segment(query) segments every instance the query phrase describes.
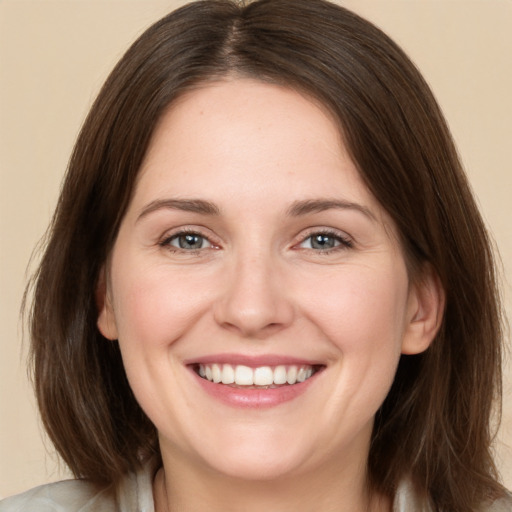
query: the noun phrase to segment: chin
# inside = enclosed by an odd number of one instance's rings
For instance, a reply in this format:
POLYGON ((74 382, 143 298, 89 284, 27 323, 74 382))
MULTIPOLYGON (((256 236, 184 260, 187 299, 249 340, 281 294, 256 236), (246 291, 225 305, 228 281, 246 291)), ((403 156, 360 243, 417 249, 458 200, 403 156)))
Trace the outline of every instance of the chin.
POLYGON ((253 435, 245 439, 241 436, 232 435, 229 443, 217 444, 207 451, 197 450, 206 465, 211 471, 229 478, 248 481, 264 481, 284 479, 303 471, 307 465, 306 462, 311 458, 308 443, 302 441, 292 442, 289 433, 284 440, 282 435, 270 436, 253 435))
POLYGON ((222 457, 221 461, 218 460, 210 464, 211 469, 222 475, 231 479, 235 479, 247 481, 275 481, 284 479, 297 473, 303 466, 304 461, 294 457, 290 457, 282 451, 278 453, 266 454, 264 453, 252 454, 241 453, 235 454, 231 457, 222 457))

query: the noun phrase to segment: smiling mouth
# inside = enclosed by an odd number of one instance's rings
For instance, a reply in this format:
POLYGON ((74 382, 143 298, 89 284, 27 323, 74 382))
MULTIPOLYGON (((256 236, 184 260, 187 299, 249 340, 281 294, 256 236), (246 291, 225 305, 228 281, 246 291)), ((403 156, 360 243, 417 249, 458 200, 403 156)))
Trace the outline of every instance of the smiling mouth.
POLYGON ((210 382, 245 389, 270 389, 294 385, 304 382, 310 378, 324 367, 320 365, 287 365, 251 367, 243 365, 219 364, 196 364, 193 369, 200 377, 210 382))

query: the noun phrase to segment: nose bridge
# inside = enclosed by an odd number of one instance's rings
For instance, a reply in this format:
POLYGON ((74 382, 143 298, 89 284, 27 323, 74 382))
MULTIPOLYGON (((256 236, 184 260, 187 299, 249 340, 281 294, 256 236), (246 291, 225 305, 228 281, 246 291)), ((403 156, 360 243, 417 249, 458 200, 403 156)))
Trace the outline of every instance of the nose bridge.
POLYGON ((282 287, 282 269, 269 247, 263 247, 253 248, 247 247, 235 253, 230 269, 227 273, 225 285, 216 310, 216 318, 218 323, 225 327, 235 330, 241 335, 249 337, 260 337, 285 327, 290 323, 293 315, 293 308, 282 287))

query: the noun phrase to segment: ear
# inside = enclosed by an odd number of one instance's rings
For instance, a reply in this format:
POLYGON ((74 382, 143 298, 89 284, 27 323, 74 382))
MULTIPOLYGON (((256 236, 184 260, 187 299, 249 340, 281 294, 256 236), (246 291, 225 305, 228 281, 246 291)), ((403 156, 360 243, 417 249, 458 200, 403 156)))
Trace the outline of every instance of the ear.
POLYGON ((406 327, 402 344, 402 354, 417 354, 426 350, 430 345, 434 339, 442 323, 445 305, 445 293, 440 281, 439 277, 430 264, 425 265, 420 277, 412 282, 411 281, 408 302, 408 323, 406 327))
POLYGON ((114 340, 118 338, 117 328, 115 320, 114 312, 111 301, 109 297, 105 267, 103 267, 100 272, 95 292, 95 297, 98 313, 97 326, 102 335, 107 339, 114 340))

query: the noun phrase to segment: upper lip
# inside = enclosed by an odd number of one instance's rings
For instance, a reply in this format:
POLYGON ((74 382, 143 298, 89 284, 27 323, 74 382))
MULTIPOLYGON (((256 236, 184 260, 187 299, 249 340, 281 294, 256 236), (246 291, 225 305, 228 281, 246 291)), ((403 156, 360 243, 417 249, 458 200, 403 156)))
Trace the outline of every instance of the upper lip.
POLYGON ((292 356, 273 354, 257 355, 253 355, 230 353, 224 353, 220 354, 211 354, 189 359, 184 361, 184 365, 211 364, 221 364, 242 365, 254 368, 264 366, 295 365, 306 365, 310 366, 325 365, 322 361, 315 359, 300 358, 292 356))

